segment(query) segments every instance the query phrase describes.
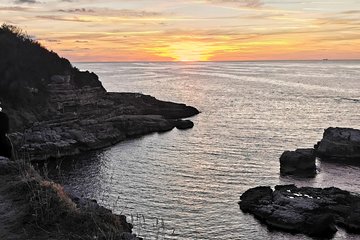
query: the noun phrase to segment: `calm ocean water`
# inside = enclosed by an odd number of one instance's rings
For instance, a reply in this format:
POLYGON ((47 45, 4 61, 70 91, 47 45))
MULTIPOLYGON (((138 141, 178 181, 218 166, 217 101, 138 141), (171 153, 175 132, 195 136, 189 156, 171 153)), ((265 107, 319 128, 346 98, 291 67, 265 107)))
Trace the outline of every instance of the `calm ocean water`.
MULTIPOLYGON (((294 235, 278 232, 270 232, 250 215, 244 215, 238 208, 239 195, 249 188, 261 185, 272 185, 292 183, 307 186, 334 186, 360 193, 360 167, 325 163, 319 163, 321 171, 316 178, 308 180, 279 176, 279 157, 284 150, 292 150, 302 147, 311 147, 321 138, 325 127, 334 126, 360 128, 360 61, 306 61, 302 62, 225 62, 193 63, 76 63, 77 68, 97 72, 107 91, 124 92, 138 92, 155 96, 159 99, 185 103, 197 107, 202 113, 193 118, 196 127, 187 131, 174 130, 163 134, 154 134, 124 142, 107 149, 82 155, 71 161, 64 161, 61 174, 55 178, 64 183, 68 189, 97 200, 117 213, 126 214, 135 225, 134 231, 147 239, 308 239, 303 235, 294 235)), ((335 239, 357 239, 340 230, 335 239)))

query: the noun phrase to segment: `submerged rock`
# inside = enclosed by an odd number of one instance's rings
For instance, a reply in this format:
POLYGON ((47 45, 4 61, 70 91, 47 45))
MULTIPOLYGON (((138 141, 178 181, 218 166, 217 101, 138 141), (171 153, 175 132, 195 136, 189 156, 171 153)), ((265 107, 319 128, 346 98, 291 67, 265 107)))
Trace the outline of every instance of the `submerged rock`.
POLYGON ((313 149, 298 149, 294 151, 286 151, 281 155, 280 160, 280 171, 282 175, 296 175, 306 177, 314 177, 316 174, 316 158, 313 149))
POLYGON ((323 139, 315 146, 316 150, 316 154, 323 160, 337 161, 346 162, 353 162, 360 163, 360 130, 356 129, 348 128, 331 128, 326 129, 323 135, 323 139))
POLYGON ((289 232, 300 233, 315 237, 332 237, 337 230, 336 225, 343 227, 350 232, 360 233, 360 196, 351 193, 334 187, 328 188, 319 188, 303 187, 299 188, 294 185, 279 185, 273 190, 269 187, 258 187, 250 189, 243 193, 240 198, 240 208, 243 212, 252 214, 258 219, 269 227, 272 228, 289 232))

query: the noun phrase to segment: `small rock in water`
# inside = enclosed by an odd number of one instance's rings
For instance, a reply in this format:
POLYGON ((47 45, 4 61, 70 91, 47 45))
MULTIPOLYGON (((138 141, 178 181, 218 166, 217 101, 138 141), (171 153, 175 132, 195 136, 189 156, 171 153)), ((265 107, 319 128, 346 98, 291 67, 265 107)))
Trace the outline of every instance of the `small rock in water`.
POLYGON ((178 120, 175 122, 175 126, 178 130, 179 129, 183 130, 193 128, 194 124, 192 121, 188 120, 178 120))
POLYGON ((280 160, 280 171, 282 175, 296 175, 306 177, 314 177, 316 174, 316 158, 313 149, 298 149, 295 151, 286 151, 281 155, 280 160))

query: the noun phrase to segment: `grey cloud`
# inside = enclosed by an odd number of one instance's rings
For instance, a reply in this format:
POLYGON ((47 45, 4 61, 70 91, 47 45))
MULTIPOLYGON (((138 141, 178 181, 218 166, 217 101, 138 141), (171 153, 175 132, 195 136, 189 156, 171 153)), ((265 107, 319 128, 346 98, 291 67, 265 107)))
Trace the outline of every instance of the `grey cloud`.
POLYGON ((347 11, 341 12, 341 14, 350 14, 348 15, 356 14, 360 14, 360 10, 351 10, 347 11))
POLYGON ((130 17, 128 18, 135 17, 152 17, 161 16, 165 14, 161 12, 149 11, 138 10, 124 9, 119 9, 99 8, 91 8, 93 9, 85 8, 73 8, 71 9, 59 9, 58 12, 69 13, 86 14, 100 16, 122 17, 130 17))
POLYGON ((216 4, 220 4, 224 3, 225 4, 230 3, 238 5, 242 7, 255 8, 257 8, 263 6, 264 3, 260 0, 208 0, 206 1, 212 3, 216 4))
POLYGON ((25 4, 23 3, 34 4, 39 2, 35 0, 34 0, 16 0, 15 3, 18 4, 25 4))
POLYGON ((17 6, 13 6, 15 7, 0 7, 0 11, 27 11, 28 9, 28 8, 17 6))
POLYGON ((90 22, 92 21, 80 19, 76 17, 69 18, 58 16, 47 15, 43 15, 41 16, 36 16, 37 18, 42 19, 54 20, 58 21, 62 21, 79 22, 90 22))
POLYGON ((74 13, 90 13, 95 12, 95 11, 91 9, 81 8, 77 8, 73 9, 65 9, 67 10, 62 9, 58 10, 59 12, 74 13))

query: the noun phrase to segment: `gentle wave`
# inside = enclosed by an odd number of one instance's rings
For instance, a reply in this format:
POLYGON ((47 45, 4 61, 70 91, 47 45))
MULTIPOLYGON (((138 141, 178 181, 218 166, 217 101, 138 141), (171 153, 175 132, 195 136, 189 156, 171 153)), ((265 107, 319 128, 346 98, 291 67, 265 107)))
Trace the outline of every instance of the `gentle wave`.
MULTIPOLYGON (((150 94, 160 99, 182 102, 198 107, 202 113, 193 118, 196 127, 187 131, 174 130, 164 134, 155 134, 121 143, 105 150, 83 155, 63 172, 62 180, 67 188, 89 197, 97 199, 100 203, 134 219, 134 231, 148 239, 290 239, 309 239, 304 236, 269 231, 251 216, 242 214, 237 203, 241 194, 250 187, 292 183, 302 186, 335 186, 354 191, 359 191, 360 183, 359 167, 321 163, 321 171, 315 179, 307 180, 279 176, 279 157, 284 150, 290 150, 300 147, 310 147, 320 139, 324 129, 330 126, 345 126, 359 128, 360 70, 360 62, 330 62, 317 62, 193 63, 105 63, 77 64, 80 69, 87 69, 97 72, 107 90, 122 92, 126 91, 150 94), (165 228, 160 230, 153 223, 163 220, 165 228), (144 215, 145 223, 135 219, 137 214, 144 215)), ((356 239, 356 237, 340 231, 334 239, 356 239)))

